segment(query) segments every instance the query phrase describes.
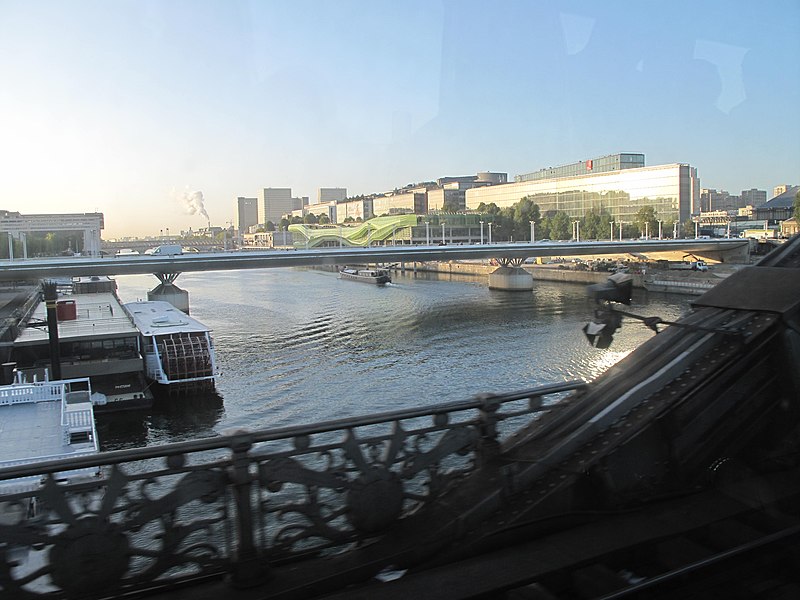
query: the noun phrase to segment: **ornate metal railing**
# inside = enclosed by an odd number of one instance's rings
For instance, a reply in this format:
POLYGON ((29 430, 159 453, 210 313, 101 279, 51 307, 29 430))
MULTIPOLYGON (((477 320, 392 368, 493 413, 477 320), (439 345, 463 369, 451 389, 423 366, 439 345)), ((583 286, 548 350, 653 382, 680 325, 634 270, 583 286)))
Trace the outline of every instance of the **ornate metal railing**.
POLYGON ((253 432, 240 431, 219 437, 141 449, 115 451, 84 457, 0 470, 0 597, 98 597, 180 583, 199 578, 227 575, 232 585, 245 586, 262 582, 273 564, 345 550, 426 506, 491 458, 514 431, 544 413, 569 405, 570 392, 586 385, 576 381, 497 396, 480 396, 466 401, 339 420, 319 424, 253 432), (101 467, 102 477, 59 482, 56 474, 87 467, 101 467), (42 487, 32 492, 8 493, 14 478, 40 476, 42 487))

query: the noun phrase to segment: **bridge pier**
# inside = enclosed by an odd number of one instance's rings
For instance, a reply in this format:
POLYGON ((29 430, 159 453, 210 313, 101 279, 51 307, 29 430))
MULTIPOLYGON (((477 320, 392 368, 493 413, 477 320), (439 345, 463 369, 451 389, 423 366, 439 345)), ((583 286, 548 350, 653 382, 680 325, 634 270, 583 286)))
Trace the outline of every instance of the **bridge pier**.
POLYGON ((531 291, 533 288, 533 278, 531 274, 521 267, 524 259, 518 258, 512 259, 504 258, 499 259, 500 265, 496 270, 489 274, 488 287, 492 289, 510 291, 531 291))
POLYGON ((180 273, 154 273, 161 283, 152 290, 149 291, 147 296, 149 301, 164 301, 168 302, 178 309, 189 315, 189 293, 175 285, 174 282, 180 273))

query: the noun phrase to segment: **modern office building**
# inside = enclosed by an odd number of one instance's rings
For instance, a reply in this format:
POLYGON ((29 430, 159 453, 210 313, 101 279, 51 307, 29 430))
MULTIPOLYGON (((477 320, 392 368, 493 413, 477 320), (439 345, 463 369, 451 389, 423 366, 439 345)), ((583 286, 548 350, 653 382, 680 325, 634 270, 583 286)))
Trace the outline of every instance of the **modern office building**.
POLYGON ((83 244, 80 252, 89 256, 100 256, 101 231, 104 227, 104 213, 37 214, 23 214, 6 210, 0 210, 0 233, 6 233, 8 237, 8 257, 14 258, 13 240, 20 240, 22 244, 23 257, 27 257, 27 234, 32 233, 74 232, 83 234, 83 244))
POLYGON ((318 193, 317 204, 323 204, 329 202, 339 202, 344 201, 347 197, 347 188, 318 188, 318 193))
POLYGON ((743 206, 740 196, 734 196, 725 190, 707 189, 702 187, 700 196, 701 212, 734 211, 743 206))
POLYGON ((239 235, 248 232, 249 228, 258 224, 258 198, 238 197, 236 206, 237 218, 237 227, 239 235))
POLYGON ((749 205, 754 207, 758 207, 766 203, 767 199, 767 194, 766 190, 759 190, 754 188, 749 190, 743 190, 740 195, 741 201, 740 208, 749 205))
POLYGON ((258 222, 265 225, 267 222, 278 223, 284 215, 291 213, 294 208, 291 188, 265 188, 259 193, 258 204, 258 222))
POLYGON ((375 197, 373 200, 373 211, 376 216, 404 214, 424 214, 428 212, 427 199, 427 190, 423 187, 418 188, 406 189, 398 192, 375 197))
POLYGON ((691 215, 700 213, 700 188, 696 169, 687 164, 672 164, 643 167, 643 154, 621 154, 583 162, 583 167, 578 163, 548 169, 516 177, 514 183, 475 188, 466 191, 466 209, 475 210, 482 203, 493 203, 500 207, 511 207, 526 196, 539 206, 543 217, 564 211, 572 218, 582 218, 591 208, 607 210, 615 221, 632 223, 641 207, 654 207, 657 220, 685 222, 691 215), (549 178, 539 173, 545 173, 557 175, 549 178), (573 176, 564 173, 578 172, 573 176))
POLYGON ((342 223, 349 219, 354 221, 370 219, 373 215, 373 196, 356 198, 343 202, 337 203, 333 221, 335 223, 342 223))

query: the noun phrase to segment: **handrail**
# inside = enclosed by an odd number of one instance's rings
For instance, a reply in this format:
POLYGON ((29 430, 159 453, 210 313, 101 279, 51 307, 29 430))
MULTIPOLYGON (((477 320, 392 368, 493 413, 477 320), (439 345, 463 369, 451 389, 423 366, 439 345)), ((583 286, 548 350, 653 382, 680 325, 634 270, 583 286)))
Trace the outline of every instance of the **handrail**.
MULTIPOLYGON (((587 383, 581 380, 572 380, 559 384, 552 384, 526 390, 496 395, 477 396, 465 401, 457 401, 418 408, 384 412, 370 415, 332 420, 315 424, 249 431, 244 430, 216 437, 142 448, 111 451, 84 458, 47 461, 36 464, 37 473, 46 474, 62 471, 67 464, 72 468, 113 465, 121 461, 142 460, 194 452, 228 448, 239 444, 243 436, 253 443, 263 442, 329 432, 346 428, 355 428, 384 422, 444 414, 450 412, 480 408, 490 403, 498 405, 521 399, 578 390, 586 387, 587 383)), ((26 476, 28 470, 12 467, 0 468, 0 481, 26 476)))

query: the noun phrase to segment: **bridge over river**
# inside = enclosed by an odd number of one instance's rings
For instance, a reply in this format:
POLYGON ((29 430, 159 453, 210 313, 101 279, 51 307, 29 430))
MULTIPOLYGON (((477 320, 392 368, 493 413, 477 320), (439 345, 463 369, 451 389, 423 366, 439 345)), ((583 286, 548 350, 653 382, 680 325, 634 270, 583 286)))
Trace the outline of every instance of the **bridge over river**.
MULTIPOLYGON (((4 598, 104 598, 108 597, 285 599, 526 598, 796 598, 800 592, 800 295, 800 237, 796 237, 754 266, 741 269, 694 302, 692 313, 661 332, 591 383, 565 382, 503 395, 481 395, 459 402, 270 430, 233 432, 215 438, 4 468, 3 518, 0 522, 0 586, 4 598), (57 473, 100 466, 105 476, 81 484, 57 481, 57 473), (42 486, 13 486, 15 481, 42 481, 42 486)), ((594 323, 611 337, 621 323, 614 305, 599 304, 594 323)), ((418 251, 429 260, 445 256, 425 247, 418 251)), ((347 258, 381 255, 367 251, 347 258)))
POLYGON ((207 271, 323 265, 336 265, 372 263, 404 263, 450 260, 470 260, 495 258, 505 265, 518 265, 527 258, 534 257, 640 253, 657 252, 678 252, 742 263, 748 257, 749 241, 737 239, 677 239, 673 240, 639 240, 616 242, 552 242, 455 245, 392 245, 362 248, 331 248, 259 251, 236 251, 213 253, 195 253, 172 256, 123 256, 111 258, 72 257, 64 258, 12 260, 0 262, 0 280, 38 279, 52 277, 141 274, 145 273, 170 274, 193 271, 207 271))

